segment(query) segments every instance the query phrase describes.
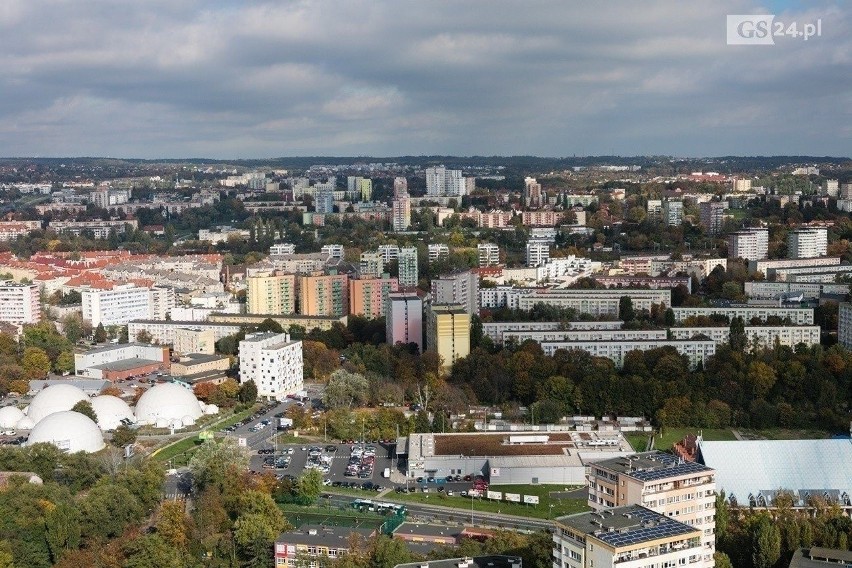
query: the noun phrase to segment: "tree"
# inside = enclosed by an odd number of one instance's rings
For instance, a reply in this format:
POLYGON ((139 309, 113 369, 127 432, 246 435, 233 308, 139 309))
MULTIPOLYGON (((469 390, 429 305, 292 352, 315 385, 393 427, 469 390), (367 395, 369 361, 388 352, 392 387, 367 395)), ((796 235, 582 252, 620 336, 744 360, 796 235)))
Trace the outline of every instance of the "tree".
POLYGON ((226 438, 218 442, 208 441, 201 445, 195 452, 189 463, 189 468, 192 474, 194 483, 200 490, 210 485, 223 489, 228 476, 237 475, 247 470, 250 457, 247 450, 237 445, 236 439, 226 438))
POLYGON ((138 332, 136 336, 135 340, 140 343, 145 343, 149 344, 153 343, 153 339, 151 335, 148 331, 143 329, 138 332))
POLYGON ((66 502, 62 502, 49 508, 45 514, 45 534, 54 564, 68 551, 78 549, 81 542, 81 533, 80 516, 78 510, 66 502))
POLYGON ((93 488, 80 504, 80 509, 82 516, 83 534, 89 538, 109 539, 118 536, 132 523, 140 519, 143 512, 139 501, 127 488, 117 484, 109 483, 101 483, 93 488))
POLYGON ((622 296, 619 300, 619 317, 622 321, 627 322, 633 321, 635 318, 635 313, 632 301, 630 297, 626 296, 622 296))
POLYGON ((107 334, 105 329, 102 323, 99 323, 94 332, 93 339, 95 343, 105 343, 107 340, 107 334))
POLYGON ((46 377, 51 367, 51 363, 49 357, 43 349, 36 347, 27 347, 24 351, 23 356, 21 361, 21 365, 25 372, 27 377, 31 379, 40 379, 46 377))
POLYGON ((161 505, 156 526, 158 535, 160 535, 164 542, 173 548, 184 550, 188 543, 188 521, 184 509, 184 502, 175 500, 173 501, 164 501, 161 505))
POLYGON ((743 351, 747 344, 747 337, 745 331, 745 324, 743 318, 738 316, 733 318, 730 325, 729 344, 732 349, 736 351, 743 351))
POLYGON ((258 513, 246 513, 240 515, 234 524, 234 538, 241 556, 246 562, 242 565, 252 568, 265 568, 270 565, 272 554, 272 544, 282 529, 268 523, 268 519, 265 515, 258 513))
POLYGON ((362 375, 358 373, 353 373, 343 369, 339 369, 331 375, 323 397, 323 403, 330 408, 351 408, 366 403, 369 395, 369 384, 366 378, 362 375))
POLYGON ((408 548, 403 540, 389 537, 384 535, 379 535, 375 540, 370 551, 370 556, 371 560, 370 565, 371 568, 392 568, 400 564, 408 563, 412 561, 412 555, 408 548))
POLYGON ((187 563, 187 559, 182 551, 169 545, 160 534, 148 534, 133 540, 127 544, 126 549, 127 558, 124 563, 123 568, 184 568, 192 565, 187 563))
POLYGON ((74 353, 70 351, 62 351, 57 358, 53 369, 58 373, 67 374, 73 372, 75 369, 74 353))
POLYGON ((15 560, 13 552, 11 546, 8 541, 2 540, 4 541, 0 541, 0 568, 15 568, 14 560, 15 560))
POLYGON ((297 486, 297 492, 299 496, 304 502, 314 504, 322 491, 322 484, 323 480, 322 475, 319 470, 313 469, 306 469, 298 479, 297 486))
POLYGON ((777 563, 781 555, 781 541, 780 532, 777 526, 766 513, 759 515, 757 521, 752 526, 751 532, 752 554, 752 563, 755 568, 771 568, 777 563))
POLYGON ((257 386, 253 380, 248 380, 240 385, 239 391, 237 397, 239 401, 245 404, 252 404, 257 400, 258 392, 257 386))
POLYGON ((97 415, 94 410, 91 403, 87 400, 83 400, 78 402, 73 406, 71 410, 79 413, 89 417, 92 421, 97 423, 97 415))
POLYGON ((714 552, 714 560, 716 568, 733 568, 733 565, 728 555, 723 552, 714 552))
POLYGON ((120 424, 114 431, 110 442, 116 447, 122 448, 134 444, 137 438, 137 434, 136 430, 124 424, 120 424))

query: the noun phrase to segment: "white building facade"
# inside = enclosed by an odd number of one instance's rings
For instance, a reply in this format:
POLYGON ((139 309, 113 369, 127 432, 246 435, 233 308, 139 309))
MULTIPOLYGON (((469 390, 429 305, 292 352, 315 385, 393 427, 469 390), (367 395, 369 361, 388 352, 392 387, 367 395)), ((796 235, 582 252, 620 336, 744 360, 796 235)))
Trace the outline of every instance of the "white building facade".
POLYGON ((283 400, 289 394, 293 394, 303 388, 303 353, 301 341, 291 341, 288 334, 257 333, 248 335, 239 343, 239 371, 241 384, 253 380, 258 390, 258 396, 269 399, 283 400))
POLYGON ((0 321, 6 322, 17 325, 37 323, 41 320, 40 297, 38 285, 34 284, 20 284, 10 281, 0 282, 0 321))

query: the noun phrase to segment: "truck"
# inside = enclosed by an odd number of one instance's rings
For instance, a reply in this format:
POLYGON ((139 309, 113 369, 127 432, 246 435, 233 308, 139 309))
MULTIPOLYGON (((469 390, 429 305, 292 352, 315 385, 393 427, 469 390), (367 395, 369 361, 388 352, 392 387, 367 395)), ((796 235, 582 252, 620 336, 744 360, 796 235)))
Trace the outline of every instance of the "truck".
POLYGON ((391 472, 391 471, 389 467, 385 467, 387 468, 384 468, 383 475, 384 478, 390 478, 391 472))

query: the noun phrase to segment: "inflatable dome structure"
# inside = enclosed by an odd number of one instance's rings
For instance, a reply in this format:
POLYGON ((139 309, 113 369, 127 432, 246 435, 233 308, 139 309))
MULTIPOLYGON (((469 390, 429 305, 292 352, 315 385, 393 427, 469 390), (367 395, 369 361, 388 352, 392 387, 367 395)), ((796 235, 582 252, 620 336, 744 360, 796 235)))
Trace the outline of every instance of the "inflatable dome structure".
POLYGON ((27 410, 27 415, 36 424, 49 415, 58 412, 71 410, 79 401, 89 401, 89 397, 78 387, 68 384, 56 384, 45 388, 35 395, 27 410))
POLYGON ((102 432, 95 423, 85 415, 72 411, 59 411, 51 414, 39 421, 32 430, 25 445, 30 445, 43 442, 52 443, 60 449, 72 453, 80 452, 93 453, 105 448, 102 432))
POLYGON ((32 419, 27 416, 23 416, 16 424, 15 427, 20 430, 31 430, 35 425, 32 419))
POLYGON ((106 395, 100 395, 90 400, 94 411, 98 418, 97 423, 100 428, 105 431, 115 430, 120 425, 122 420, 136 421, 133 413, 128 404, 116 396, 106 395))
POLYGON ((152 387, 141 396, 135 408, 136 421, 142 425, 152 424, 158 427, 169 427, 176 424, 180 427, 186 416, 195 420, 202 415, 202 406, 191 390, 172 383, 163 383, 152 387))
POLYGON ((21 410, 13 406, 7 406, 0 409, 0 428, 14 428, 17 424, 25 415, 21 410))

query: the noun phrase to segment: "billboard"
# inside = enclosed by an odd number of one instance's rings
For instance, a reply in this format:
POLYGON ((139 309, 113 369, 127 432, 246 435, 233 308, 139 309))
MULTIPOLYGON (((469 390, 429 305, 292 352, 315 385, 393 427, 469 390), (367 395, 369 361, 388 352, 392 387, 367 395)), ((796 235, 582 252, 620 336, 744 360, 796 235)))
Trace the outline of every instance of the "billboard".
POLYGON ((502 498, 502 492, 494 491, 488 490, 486 496, 489 499, 497 500, 501 500, 502 498))
POLYGON ((521 500, 521 494, 505 493, 505 500, 508 502, 512 502, 519 503, 521 500))
POLYGON ((523 502, 526 504, 535 504, 535 505, 539 504, 539 496, 525 495, 523 497, 523 502))

